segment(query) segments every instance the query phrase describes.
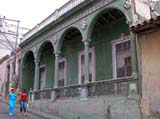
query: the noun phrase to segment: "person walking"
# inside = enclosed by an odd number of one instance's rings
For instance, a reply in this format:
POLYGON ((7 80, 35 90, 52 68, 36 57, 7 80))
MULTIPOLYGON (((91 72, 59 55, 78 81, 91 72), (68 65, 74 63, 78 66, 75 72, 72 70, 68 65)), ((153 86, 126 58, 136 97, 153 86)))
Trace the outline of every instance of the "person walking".
POLYGON ((27 103, 27 94, 25 89, 22 89, 22 92, 20 96, 20 111, 21 115, 23 112, 26 117, 26 113, 27 103))
POLYGON ((13 88, 12 87, 11 92, 9 95, 9 115, 12 116, 14 115, 14 110, 16 103, 16 95, 13 88))

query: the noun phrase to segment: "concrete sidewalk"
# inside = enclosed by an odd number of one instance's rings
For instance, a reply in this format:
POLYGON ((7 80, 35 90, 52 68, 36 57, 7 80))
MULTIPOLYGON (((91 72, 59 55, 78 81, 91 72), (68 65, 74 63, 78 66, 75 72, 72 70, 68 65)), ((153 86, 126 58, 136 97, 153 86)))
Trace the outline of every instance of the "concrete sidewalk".
MULTIPOLYGON (((41 112, 39 112, 35 110, 27 109, 27 119, 61 119, 59 118, 54 116, 41 112)), ((16 103, 15 114, 16 116, 20 116, 19 107, 18 103, 17 105, 16 103)), ((7 99, 4 98, 0 96, 0 102, 5 103, 8 107, 8 103, 7 99)), ((20 119, 22 118, 21 116, 20 119)))

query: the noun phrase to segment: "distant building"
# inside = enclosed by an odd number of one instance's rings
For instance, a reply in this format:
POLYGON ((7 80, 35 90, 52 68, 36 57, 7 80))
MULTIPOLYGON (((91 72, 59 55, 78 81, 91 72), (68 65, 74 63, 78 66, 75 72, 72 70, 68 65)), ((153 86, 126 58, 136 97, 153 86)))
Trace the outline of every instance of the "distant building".
POLYGON ((1 59, 0 60, 0 88, 1 86, 0 91, 0 95, 7 96, 5 95, 5 91, 4 87, 6 87, 6 89, 9 85, 9 84, 6 80, 5 82, 6 79, 5 78, 7 74, 6 73, 5 67, 7 63, 6 61, 8 60, 9 56, 10 55, 7 55, 1 59))
POLYGON ((0 95, 3 95, 4 97, 6 96, 8 91, 10 90, 11 86, 13 86, 17 91, 20 87, 20 70, 21 54, 21 49, 18 48, 17 50, 16 57, 16 68, 14 68, 15 60, 14 61, 15 56, 14 58, 15 55, 12 52, 10 56, 8 55, 7 55, 1 59, 0 60, 0 95), (13 75, 13 72, 15 72, 15 75, 13 75))
MULTIPOLYGON (((0 58, 5 57, 3 56, 8 55, 12 52, 16 45, 16 41, 17 25, 18 21, 13 21, 0 16, 0 43, 1 41, 0 48, 0 58)), ((17 45, 17 47, 20 42, 20 39, 23 38, 23 34, 26 33, 29 29, 23 27, 19 27, 18 30, 18 34, 17 45)))

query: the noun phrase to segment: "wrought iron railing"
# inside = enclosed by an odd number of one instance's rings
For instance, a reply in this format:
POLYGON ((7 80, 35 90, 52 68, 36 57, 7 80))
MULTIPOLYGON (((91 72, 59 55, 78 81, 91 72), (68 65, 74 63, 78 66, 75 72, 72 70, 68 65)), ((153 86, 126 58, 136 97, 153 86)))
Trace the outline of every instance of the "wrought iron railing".
POLYGON ((54 98, 57 99, 64 99, 77 97, 81 97, 83 88, 84 89, 87 89, 87 96, 90 97, 98 96, 111 95, 120 95, 127 96, 133 93, 135 93, 134 94, 138 92, 138 79, 134 79, 130 77, 125 77, 127 78, 123 78, 112 80, 114 79, 108 80, 98 81, 86 84, 78 85, 74 85, 65 87, 61 87, 54 89, 48 89, 37 91, 32 91, 30 92, 30 96, 33 96, 34 93, 34 100, 47 99, 51 99, 53 91, 55 96, 54 98))
POLYGON ((54 12, 40 23, 36 26, 30 30, 30 31, 25 34, 23 39, 24 39, 22 42, 27 39, 34 34, 42 29, 46 26, 50 24, 51 22, 55 21, 60 17, 64 15, 66 13, 80 4, 86 0, 71 0, 65 4, 54 12))

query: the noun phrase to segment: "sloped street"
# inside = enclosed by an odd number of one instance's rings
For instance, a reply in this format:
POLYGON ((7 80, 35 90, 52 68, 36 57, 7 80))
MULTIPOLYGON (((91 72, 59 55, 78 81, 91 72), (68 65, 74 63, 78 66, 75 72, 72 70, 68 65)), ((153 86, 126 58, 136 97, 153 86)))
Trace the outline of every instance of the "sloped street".
POLYGON ((27 113, 27 116, 22 115, 19 113, 19 109, 17 107, 15 110, 15 115, 13 116, 9 116, 8 113, 8 108, 9 108, 7 103, 3 102, 5 101, 1 99, 3 98, 0 98, 0 119, 46 119, 46 118, 38 116, 39 115, 35 115, 31 113, 27 113))

